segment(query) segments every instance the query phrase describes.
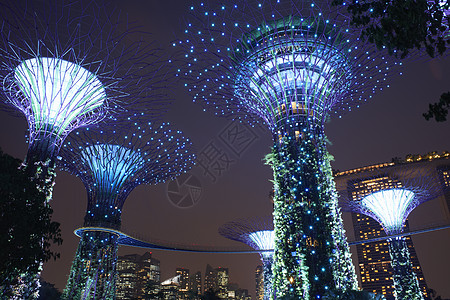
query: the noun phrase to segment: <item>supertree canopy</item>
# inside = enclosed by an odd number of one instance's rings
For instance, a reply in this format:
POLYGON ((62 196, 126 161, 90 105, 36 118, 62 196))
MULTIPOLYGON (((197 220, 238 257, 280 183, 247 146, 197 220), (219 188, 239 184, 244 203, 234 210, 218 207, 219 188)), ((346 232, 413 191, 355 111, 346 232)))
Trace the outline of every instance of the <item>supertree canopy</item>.
POLYGON ((188 170, 193 164, 193 157, 190 141, 182 136, 180 131, 172 129, 166 124, 159 125, 134 123, 134 126, 128 126, 126 132, 120 128, 104 131, 99 128, 90 128, 78 130, 67 139, 61 151, 62 159, 60 163, 61 168, 79 177, 86 187, 88 200, 84 224, 86 228, 83 232, 64 293, 64 299, 115 299, 115 287, 117 250, 118 246, 118 234, 113 231, 121 229, 121 213, 125 200, 133 189, 140 184, 156 184, 177 176, 188 170))
POLYGON ((98 122, 114 113, 130 108, 131 103, 150 108, 152 118, 159 116, 166 101, 160 90, 165 84, 166 61, 158 58, 158 52, 152 44, 144 41, 149 36, 141 32, 140 28, 121 17, 120 13, 107 7, 104 2, 59 0, 33 1, 29 0, 21 1, 8 0, 0 3, 0 20, 2 28, 0 35, 0 78, 5 108, 22 113, 28 122, 28 139, 29 149, 24 163, 30 175, 35 178, 50 200, 54 174, 54 160, 66 136, 74 129, 98 122))
POLYGON ((220 4, 204 1, 190 6, 191 17, 187 21, 184 37, 172 44, 185 52, 185 65, 179 69, 179 75, 185 78, 185 85, 193 94, 194 101, 199 102, 218 115, 251 122, 262 122, 271 130, 274 140, 273 152, 266 157, 274 172, 275 195, 274 228, 275 235, 274 270, 274 290, 278 297, 289 295, 297 298, 308 299, 324 297, 329 292, 334 294, 357 288, 356 277, 343 227, 330 165, 331 156, 327 152, 323 127, 330 114, 343 112, 370 99, 374 93, 388 86, 386 79, 397 63, 374 47, 359 39, 359 33, 350 28, 348 19, 342 12, 330 7, 326 1, 237 1, 232 3, 220 4))
POLYGON ((46 200, 50 201, 55 178, 55 159, 61 145, 68 134, 77 128, 98 122, 116 112, 131 108, 130 104, 139 104, 140 109, 149 108, 153 118, 159 116, 167 100, 161 91, 166 85, 167 60, 158 58, 158 52, 153 45, 145 41, 149 37, 140 28, 122 18, 120 14, 101 1, 44 0, 40 1, 26 0, 22 1, 6 0, 0 3, 0 75, 2 103, 5 109, 25 115, 28 125, 28 151, 23 165, 24 169, 37 185, 38 189, 46 194, 46 200))
POLYGON ((396 235, 388 239, 389 249, 393 271, 394 290, 397 299, 424 300, 423 295, 420 290, 418 280, 413 270, 409 252, 405 237, 401 236, 410 212, 422 203, 438 196, 441 192, 439 179, 433 173, 432 169, 428 167, 417 168, 406 163, 406 165, 397 165, 376 169, 366 173, 366 177, 349 183, 346 191, 341 191, 341 202, 343 206, 350 210, 364 214, 373 218, 382 226, 387 235, 396 235))
POLYGON ((267 300, 273 298, 272 277, 272 270, 274 242, 274 235, 272 217, 259 217, 257 218, 243 219, 226 223, 221 227, 219 229, 219 234, 227 238, 247 244, 254 249, 259 251, 263 265, 264 291, 264 299, 267 300))

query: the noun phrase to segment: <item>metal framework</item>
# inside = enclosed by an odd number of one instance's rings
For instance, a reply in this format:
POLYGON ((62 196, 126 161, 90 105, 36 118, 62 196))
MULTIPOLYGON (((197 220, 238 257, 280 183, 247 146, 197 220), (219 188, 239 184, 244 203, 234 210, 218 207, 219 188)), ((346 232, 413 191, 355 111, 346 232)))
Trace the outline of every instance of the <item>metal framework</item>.
POLYGON ((423 295, 419 287, 419 283, 413 270, 409 252, 405 237, 401 235, 405 227, 406 221, 411 211, 424 202, 439 196, 442 192, 439 179, 433 173, 433 168, 424 166, 417 169, 412 164, 389 166, 365 172, 365 177, 349 184, 348 190, 341 193, 341 203, 347 209, 367 215, 378 221, 387 234, 393 236, 387 239, 390 253, 396 299, 403 299, 424 300, 423 295))
POLYGON ((267 300, 273 298, 272 276, 273 250, 275 245, 272 216, 268 217, 264 217, 244 219, 228 222, 219 228, 219 234, 229 239, 245 243, 254 249, 259 251, 263 265, 264 291, 264 299, 267 300))
POLYGON ((27 137, 28 149, 23 168, 34 181, 39 189, 45 193, 47 202, 51 200, 55 176, 54 161, 65 138, 74 129, 101 121, 114 113, 130 109, 132 104, 138 104, 142 108, 152 112, 152 118, 158 117, 163 110, 167 100, 162 88, 167 85, 166 78, 168 74, 167 60, 158 58, 158 52, 153 45, 147 42, 149 35, 141 32, 140 28, 121 17, 120 13, 112 9, 101 0, 97 1, 47 0, 41 1, 25 0, 21 1, 5 0, 0 3, 0 73, 2 108, 16 114, 24 115, 28 125, 28 133, 27 137))
POLYGON ((114 113, 131 108, 130 104, 138 104, 149 108, 151 119, 159 116, 167 102, 163 89, 167 84, 166 77, 169 73, 165 59, 159 57, 159 52, 149 41, 149 35, 142 32, 138 26, 125 20, 117 11, 110 9, 100 0, 96 2, 92 1, 48 0, 38 2, 30 0, 21 1, 7 0, 0 3, 0 20, 2 28, 0 35, 0 79, 5 109, 23 114, 28 122, 28 140, 29 148, 25 163, 34 171, 33 164, 53 160, 67 135, 74 129, 98 122, 114 113))
POLYGON ((288 296, 305 299, 322 298, 333 289, 339 293, 358 288, 337 202, 336 195, 323 129, 325 120, 333 113, 342 113, 367 101, 376 92, 388 87, 387 79, 397 63, 373 46, 360 40, 359 33, 350 28, 348 19, 343 12, 331 7, 327 1, 237 1, 219 5, 212 1, 203 1, 190 6, 191 17, 187 19, 184 37, 172 44, 185 53, 185 65, 179 69, 179 76, 184 78, 187 89, 193 93, 194 100, 217 115, 253 123, 262 121, 273 134, 274 148, 268 160, 274 171, 275 193, 274 229, 275 233, 274 286, 277 297, 288 296))
MULTIPOLYGON (((181 132, 173 129, 167 124, 155 125, 150 123, 141 125, 137 122, 129 125, 126 131, 118 127, 105 131, 100 128, 89 128, 76 131, 73 135, 69 136, 61 150, 62 159, 59 163, 61 168, 80 178, 84 184, 87 191, 88 199, 87 209, 84 222, 84 227, 120 229, 122 208, 126 199, 131 191, 140 184, 155 184, 160 183, 184 173, 193 165, 194 156, 191 152, 191 144, 189 140, 183 137, 181 132)), ((116 262, 118 243, 118 235, 114 232, 94 230, 84 230, 81 239, 70 273, 64 296, 67 299, 114 299, 115 293, 116 262)))

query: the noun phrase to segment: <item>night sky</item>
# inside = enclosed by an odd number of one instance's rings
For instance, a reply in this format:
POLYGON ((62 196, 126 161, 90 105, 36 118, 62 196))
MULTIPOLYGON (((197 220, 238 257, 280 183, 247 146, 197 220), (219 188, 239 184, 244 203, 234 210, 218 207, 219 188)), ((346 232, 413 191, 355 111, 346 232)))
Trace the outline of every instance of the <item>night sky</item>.
MULTIPOLYGON (((267 130, 259 128, 238 127, 247 132, 245 144, 238 147, 226 140, 225 133, 237 124, 204 112, 199 105, 193 104, 189 96, 179 83, 175 92, 174 104, 165 118, 191 138, 196 148, 201 151, 212 145, 228 156, 230 162, 222 173, 213 178, 197 166, 189 173, 197 178, 201 189, 201 197, 195 205, 182 208, 172 203, 167 195, 168 185, 140 186, 133 191, 124 205, 122 219, 122 231, 146 239, 159 239, 173 242, 180 245, 200 245, 238 249, 247 249, 245 245, 221 237, 217 232, 218 227, 227 222, 239 218, 271 214, 272 206, 269 198, 271 169, 261 161, 269 151, 271 144, 271 136, 267 130)), ((427 110, 428 103, 437 101, 441 93, 450 90, 450 58, 429 61, 405 62, 403 75, 391 79, 391 87, 375 95, 373 99, 364 106, 326 124, 326 132, 332 144, 329 149, 335 160, 332 164, 334 169, 344 170, 382 162, 390 162, 392 157, 404 157, 408 154, 424 154, 428 152, 450 150, 449 122, 425 121, 421 114, 427 110)), ((61 253, 61 259, 44 265, 43 278, 63 290, 70 267, 79 239, 73 234, 73 230, 82 226, 86 205, 86 192, 80 180, 64 172, 58 172, 52 204, 54 211, 54 220, 61 223, 64 245, 54 249, 61 253)), ((192 272, 201 271, 203 276, 207 264, 229 268, 230 280, 247 289, 254 297, 255 289, 254 270, 260 262, 258 254, 199 254, 159 251, 153 251, 153 256, 161 261, 161 280, 174 276, 176 267, 188 268, 192 272)), ((184 0, 122 1, 115 0, 116 4, 133 20, 139 21, 154 37, 162 47, 167 47, 183 27, 183 15, 188 6, 184 0)), ((450 230, 437 232, 442 244, 426 244, 426 239, 415 237, 422 246, 418 252, 426 280, 430 278, 429 287, 436 289, 441 296, 450 298, 450 256, 437 257, 427 250, 436 247, 450 251, 450 230)), ((11 116, 4 112, 0 112, 0 119, 3 128, 0 132, 0 147, 8 154, 24 159, 27 148, 25 136, 27 126, 25 119, 11 116)), ((429 219, 431 214, 440 214, 438 205, 431 204, 423 208, 419 207, 411 217, 416 220, 429 219)), ((145 249, 121 247, 118 255, 136 253, 143 254, 145 249)))

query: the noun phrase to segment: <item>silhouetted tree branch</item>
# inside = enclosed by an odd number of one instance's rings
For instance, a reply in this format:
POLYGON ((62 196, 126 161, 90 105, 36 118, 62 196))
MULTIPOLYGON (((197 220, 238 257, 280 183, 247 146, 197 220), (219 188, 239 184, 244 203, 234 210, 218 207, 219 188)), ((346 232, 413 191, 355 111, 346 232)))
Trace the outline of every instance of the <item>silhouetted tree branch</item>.
POLYGON ((446 38, 448 28, 447 26, 449 19, 443 12, 450 7, 447 1, 443 3, 438 0, 394 0, 390 1, 378 0, 350 0, 346 1, 342 0, 334 0, 333 4, 338 6, 345 5, 352 18, 351 24, 362 28, 362 37, 375 44, 379 49, 386 48, 393 55, 403 58, 407 56, 413 49, 419 49, 424 48, 430 57, 434 57, 437 55, 442 55, 445 51, 449 42, 446 38))

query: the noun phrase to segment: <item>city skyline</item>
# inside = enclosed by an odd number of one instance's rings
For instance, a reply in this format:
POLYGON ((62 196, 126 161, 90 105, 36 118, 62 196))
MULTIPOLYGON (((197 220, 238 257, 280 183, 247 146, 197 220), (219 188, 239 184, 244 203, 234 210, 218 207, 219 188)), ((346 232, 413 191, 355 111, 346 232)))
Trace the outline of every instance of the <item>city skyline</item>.
MULTIPOLYGON (((214 245, 228 247, 242 247, 238 242, 228 241, 217 234, 217 227, 232 219, 271 213, 271 204, 269 198, 271 171, 269 167, 263 165, 261 160, 269 151, 271 140, 270 133, 257 128, 253 131, 256 137, 245 150, 236 155, 222 145, 222 149, 235 161, 213 182, 199 166, 192 172, 197 178, 202 189, 202 194, 197 204, 187 208, 181 208, 171 203, 167 193, 167 185, 152 187, 140 187, 129 196, 123 215, 123 231, 186 244, 214 245)), ((329 148, 335 159, 332 163, 333 168, 343 170, 389 161, 394 157, 403 157, 408 154, 422 154, 432 151, 450 150, 447 130, 450 123, 426 122, 421 115, 427 108, 429 102, 437 101, 440 94, 449 89, 446 79, 450 77, 450 59, 436 61, 418 62, 406 62, 403 76, 392 80, 391 87, 360 108, 349 113, 342 119, 333 119, 325 131, 333 142, 329 148)), ((62 258, 55 262, 50 262, 44 266, 43 277, 60 289, 64 287, 74 252, 79 241, 72 231, 80 227, 86 207, 86 195, 82 183, 74 177, 58 171, 54 194, 54 220, 62 224, 64 243, 59 249, 62 258)), ((180 84, 175 92, 176 99, 167 119, 191 138, 199 151, 213 142, 219 145, 220 133, 232 123, 202 112, 200 107, 192 103, 180 84)), ((193 270, 200 269, 208 262, 216 266, 226 266, 232 270, 241 270, 242 275, 231 272, 230 281, 237 282, 254 296, 254 270, 259 261, 259 254, 234 254, 230 255, 177 253, 152 250, 157 257, 168 264, 161 266, 163 279, 181 261, 190 261, 185 267, 193 270)), ((163 45, 174 38, 173 33, 182 30, 179 20, 187 8, 183 1, 168 1, 159 5, 135 0, 125 3, 116 2, 126 12, 144 25, 163 45), (145 16, 150 10, 152 18, 145 16)), ((12 117, 1 111, 3 129, 0 135, 0 145, 4 152, 22 159, 26 151, 25 137, 26 123, 23 118, 12 117)), ((427 207, 412 214, 411 219, 417 221, 433 207, 427 207)), ((450 297, 450 291, 442 285, 434 288, 444 297, 450 297)), ((424 268, 424 275, 435 273, 443 277, 442 281, 449 280, 438 270, 424 268)), ((119 251, 119 255, 136 252, 136 248, 128 247, 119 251)), ((417 255, 426 257, 426 262, 433 260, 424 252, 417 255)), ((448 231, 433 233, 449 235, 448 231)), ((424 223, 431 221, 425 218, 424 223)), ((435 263, 427 263, 434 267, 435 263)))

